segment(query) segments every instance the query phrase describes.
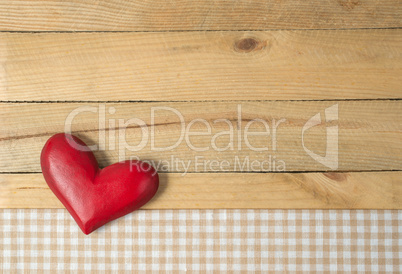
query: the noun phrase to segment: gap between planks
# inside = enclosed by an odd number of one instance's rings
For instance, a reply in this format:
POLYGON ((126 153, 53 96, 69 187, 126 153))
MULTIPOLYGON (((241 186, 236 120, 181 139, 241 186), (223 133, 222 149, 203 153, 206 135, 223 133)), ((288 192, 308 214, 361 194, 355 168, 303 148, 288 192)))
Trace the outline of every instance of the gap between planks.
MULTIPOLYGON (((143 209, 215 209, 224 208, 275 209, 398 209, 402 209, 402 172, 393 172, 327 173, 297 173, 257 174, 249 173, 243 174, 221 173, 194 173, 185 175, 164 173, 160 174, 160 187, 156 195, 143 209)), ((0 208, 63 208, 63 206, 47 186, 41 174, 0 174, 0 208)))
POLYGON ((270 28, 262 29, 252 29, 254 30, 246 29, 218 30, 158 30, 152 31, 140 30, 118 31, 22 31, 4 30, 0 30, 0 33, 33 34, 51 34, 55 33, 64 34, 90 33, 168 33, 166 32, 176 33, 185 32, 183 33, 210 32, 264 32, 268 31, 272 32, 277 31, 338 31, 369 30, 395 30, 402 29, 402 25, 401 27, 388 27, 356 28, 304 28, 296 29, 298 28, 268 29, 270 28))
POLYGON ((315 99, 305 100, 301 99, 289 100, 168 100, 170 101, 162 100, 143 101, 131 100, 123 100, 93 101, 71 100, 45 101, 31 101, 27 100, 21 101, 1 101, 0 99, 0 104, 21 104, 25 103, 34 104, 60 104, 67 103, 84 104, 86 103, 91 104, 95 103, 104 104, 112 103, 116 104, 123 103, 183 103, 188 102, 186 103, 219 102, 232 102, 236 103, 247 102, 283 102, 334 102, 371 101, 398 101, 402 100, 402 98, 380 98, 376 99, 315 99))

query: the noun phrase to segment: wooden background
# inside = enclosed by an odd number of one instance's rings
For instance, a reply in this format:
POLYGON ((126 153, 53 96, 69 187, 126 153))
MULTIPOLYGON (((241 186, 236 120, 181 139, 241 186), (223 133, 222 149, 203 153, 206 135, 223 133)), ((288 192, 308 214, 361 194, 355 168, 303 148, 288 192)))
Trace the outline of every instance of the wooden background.
MULTIPOLYGON (((276 157, 286 162, 286 173, 229 170, 225 172, 198 172, 193 165, 184 177, 174 167, 161 175, 161 188, 157 195, 145 208, 379 208, 402 209, 402 181, 402 17, 401 2, 396 0, 264 1, 235 0, 123 1, 36 1, 4 0, 0 4, 0 208, 58 208, 62 206, 49 190, 40 173, 39 154, 48 137, 64 130, 65 119, 72 110, 82 106, 114 108, 117 112, 107 118, 126 120, 136 116, 149 124, 151 107, 166 106, 179 110, 187 123, 200 117, 211 123, 217 119, 230 119, 236 131, 237 106, 241 104, 243 116, 239 127, 244 127, 250 119, 287 119, 280 128, 276 157), (339 168, 334 172, 312 159, 302 148, 301 129, 309 118, 335 104, 339 106, 339 168)), ((188 160, 198 156, 232 162, 236 155, 262 161, 266 154, 247 150, 195 152, 184 144, 170 151, 154 152, 147 146, 137 153, 141 158, 167 160, 173 155, 188 160)), ((102 130, 94 113, 87 113, 76 117, 73 127, 74 134, 91 144, 95 143, 102 130)), ((166 145, 180 134, 177 117, 167 113, 156 132, 156 142, 166 145)), ((325 152, 325 127, 324 123, 307 134, 308 146, 312 151, 325 152)), ((118 160, 118 153, 108 146, 105 151, 94 151, 102 167, 118 160)), ((127 142, 135 143, 139 136, 138 127, 126 131, 127 142)), ((200 146, 207 144, 211 138, 200 136, 193 142, 200 146)), ((254 141, 255 146, 263 146, 264 140, 254 141)), ((223 125, 217 125, 212 131, 224 130, 223 125)))

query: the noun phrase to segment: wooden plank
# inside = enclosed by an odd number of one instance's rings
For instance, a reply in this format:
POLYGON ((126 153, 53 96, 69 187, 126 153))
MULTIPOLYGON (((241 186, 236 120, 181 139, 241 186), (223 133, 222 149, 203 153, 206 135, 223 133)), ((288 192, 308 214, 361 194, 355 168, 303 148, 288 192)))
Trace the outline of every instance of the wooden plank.
POLYGON ((367 28, 401 27, 401 6, 398 0, 366 0, 300 1, 296 0, 282 1, 270 0, 266 1, 232 0, 223 0, 217 1, 207 0, 153 1, 144 1, 136 0, 132 1, 116 0, 84 1, 71 1, 51 0, 43 1, 1 0, 0 5, 0 30, 29 31, 155 31, 178 30, 249 30, 276 29, 367 28))
POLYGON ((0 33, 0 101, 77 101, 103 101, 132 100, 137 101, 184 100, 294 100, 402 98, 401 80, 402 70, 402 29, 384 30, 355 30, 236 32, 181 32, 147 33, 0 33))
MULTIPOLYGON (((0 172, 41 172, 39 160, 41 150, 47 139, 54 134, 65 131, 65 124, 70 118, 73 133, 84 140, 89 145, 98 144, 100 149, 94 153, 102 166, 137 156, 143 160, 154 160, 154 165, 162 171, 179 172, 215 172, 246 171, 250 172, 271 171, 326 171, 334 168, 341 171, 402 170, 402 121, 401 117, 402 100, 375 100, 373 101, 277 101, 255 102, 196 102, 110 103, 106 104, 84 103, 2 103, 0 109, 0 172), (325 157, 327 144, 338 144, 338 166, 334 167, 314 159, 308 152, 325 157), (327 122, 327 110, 337 108, 338 116, 327 122), (264 136, 245 136, 247 126, 249 132, 266 131, 264 136), (304 144, 302 136, 303 129, 309 120, 318 124, 304 132, 304 144), (333 139, 336 133, 326 133, 331 128, 335 130, 334 126, 338 127, 338 140, 333 139), (139 127, 138 122, 131 120, 132 124, 122 125, 134 118, 142 120, 144 127, 139 127), (262 122, 250 122, 255 119, 261 119, 267 123, 267 130, 262 122), (203 136, 191 136, 187 133, 202 132, 203 136), (157 109, 162 107, 171 108, 167 110, 157 109), (203 124, 195 119, 204 119, 203 124), (227 119, 226 123, 217 120, 227 119), (168 148, 163 151, 157 148, 168 148)), ((332 155, 337 156, 334 149, 332 155)))
MULTIPOLYGON (((304 173, 239 174, 229 173, 207 174, 194 173, 185 175, 166 173, 160 175, 160 189, 154 198, 142 208, 147 209, 234 208, 289 208, 298 209, 302 208, 311 209, 402 209, 402 172, 356 172, 351 173, 304 173)), ((48 187, 41 174, 0 174, 0 208, 64 208, 48 187)))

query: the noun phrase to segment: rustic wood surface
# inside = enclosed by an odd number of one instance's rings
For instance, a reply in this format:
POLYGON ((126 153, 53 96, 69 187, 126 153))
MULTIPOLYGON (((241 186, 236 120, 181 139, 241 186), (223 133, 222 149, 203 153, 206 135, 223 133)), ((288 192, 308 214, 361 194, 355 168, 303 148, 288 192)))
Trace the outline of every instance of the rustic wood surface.
POLYGON ((106 33, 41 33, 37 34, 5 33, 0 34, 0 61, 3 65, 0 75, 0 100, 9 101, 103 101, 130 100, 141 101, 182 100, 301 100, 401 98, 402 52, 402 29, 385 30, 331 30, 244 32, 233 31, 221 32, 106 33))
MULTIPOLYGON (((285 208, 366 209, 379 208, 383 209, 402 208, 402 172, 365 172, 337 173, 282 173, 260 174, 237 174, 229 173, 207 174, 194 173, 183 176, 174 173, 160 174, 161 184, 157 194, 143 209, 179 209, 202 208, 285 208)), ((1 174, 0 179, 0 208, 63 208, 63 206, 50 190, 44 180, 41 174, 1 174)))
MULTIPOLYGON (((263 1, 234 0, 124 1, 120 0, 80 1, 47 0, 43 1, 4 0, 0 2, 0 208, 60 208, 61 204, 47 187, 40 172, 39 154, 46 140, 53 134, 64 131, 66 118, 74 110, 80 107, 94 107, 99 113, 81 112, 72 122, 72 132, 90 144, 104 145, 104 150, 94 152, 102 167, 122 159, 118 147, 123 135, 129 145, 139 144, 142 130, 136 125, 130 125, 125 132, 118 124, 118 119, 140 118, 149 126, 151 122, 150 114, 152 107, 171 107, 182 113, 186 126, 194 119, 203 119, 212 126, 211 135, 232 127, 236 136, 253 119, 264 119, 271 123, 283 119, 276 132, 276 150, 273 146, 274 135, 251 138, 253 147, 268 147, 268 151, 256 152, 234 138, 233 150, 196 152, 185 141, 170 151, 152 151, 149 143, 137 152, 124 151, 124 160, 134 155, 146 160, 167 161, 173 157, 193 161, 196 156, 209 160, 227 160, 230 165, 224 173, 211 167, 197 169, 192 162, 184 177, 181 169, 171 166, 161 174, 161 190, 145 208, 299 208, 402 209, 402 88, 402 5, 397 0, 263 1), (319 155, 325 155, 327 127, 339 126, 339 165, 335 171, 311 158, 303 148, 302 131, 306 122, 319 112, 323 122, 305 133, 305 146, 319 155), (282 170, 258 171, 251 168, 235 169, 235 158, 263 161, 268 155, 287 164, 285 173, 275 173, 282 170), (338 120, 325 123, 325 108, 338 105, 338 120), (100 125, 98 115, 104 107, 106 123, 100 125), (229 123, 213 123, 217 119, 228 119, 229 123), (238 105, 242 108, 242 117, 238 117, 238 105)), ((170 111, 155 119, 155 146, 171 146, 180 135, 180 119, 170 111)), ((191 136, 191 143, 197 147, 211 146, 211 136, 191 136)), ((219 148, 231 143, 228 135, 215 140, 219 148)), ((253 131, 263 131, 262 123, 254 123, 253 131)), ((205 127, 194 123, 193 131, 204 131, 205 127)))
MULTIPOLYGON (((196 156, 211 160, 227 160, 231 165, 224 171, 236 171, 236 156, 243 164, 245 159, 262 161, 271 155, 276 157, 277 163, 281 160, 285 163, 286 171, 324 171, 330 169, 311 158, 305 151, 302 142, 302 128, 311 117, 331 106, 338 104, 339 120, 329 123, 323 122, 305 133, 305 146, 311 150, 325 155, 326 141, 326 126, 338 125, 339 171, 402 170, 402 122, 401 118, 402 102, 385 100, 377 101, 352 101, 250 102, 217 102, 123 103, 93 104, 85 103, 38 103, 15 103, 1 104, 0 115, 4 127, 0 128, 0 172, 40 172, 39 156, 44 143, 54 134, 64 131, 66 118, 76 109, 84 106, 95 108, 96 113, 86 111, 77 115, 72 122, 73 133, 91 145, 98 144, 103 141, 97 137, 101 134, 105 134, 105 151, 94 151, 102 167, 137 155, 143 160, 168 161, 173 157, 190 163, 189 171, 213 172, 210 167, 196 166, 196 156), (151 147, 151 113, 154 109, 154 147, 167 147, 173 145, 184 135, 179 116, 171 111, 155 110, 158 107, 170 107, 181 113, 186 129, 194 119, 204 119, 211 128, 211 135, 195 136, 183 139, 178 146, 166 151, 157 151, 151 147), (253 119, 262 119, 268 122, 270 136, 251 136, 247 145, 244 137, 245 127, 253 119), (229 134, 219 137, 215 142, 217 148, 224 148, 233 143, 232 148, 222 151, 213 148, 211 140, 217 133, 230 130, 228 123, 213 123, 219 119, 227 119, 232 125, 234 134, 231 142, 229 134), (135 123, 119 129, 117 119, 127 121, 132 118, 140 118, 147 126, 148 137, 142 133, 142 128, 135 123), (145 140, 146 144, 140 151, 125 150, 125 157, 119 148, 124 138, 119 135, 124 135, 129 145, 134 146, 145 140), (105 109, 105 124, 100 130, 98 119, 101 107, 105 109), (283 121, 276 128, 276 138, 273 134, 274 122, 283 121), (241 120, 238 119, 238 106, 241 106, 241 120), (253 148, 263 148, 267 151, 254 151, 253 148), (109 143, 110 132, 115 140, 109 143), (205 151, 197 151, 197 148, 209 148, 205 151), (272 148, 274 139, 276 140, 276 149, 272 148), (115 114, 109 114, 110 109, 114 110, 115 114), (240 132, 241 142, 237 139, 240 132), (108 120, 114 120, 114 124, 108 120)), ((207 132, 207 125, 196 122, 187 132, 207 132)), ((254 122, 247 132, 260 132, 266 130, 262 123, 254 122)), ((179 172, 184 169, 175 170, 175 166, 169 165, 170 172, 179 172)), ((241 171, 260 171, 250 167, 241 171)))
POLYGON ((0 30, 12 31, 161 31, 184 30, 239 30, 290 29, 367 28, 389 28, 401 26, 401 6, 398 0, 356 0, 302 1, 296 0, 284 1, 270 0, 266 1, 230 0, 190 0, 168 1, 136 0, 132 1, 116 0, 86 1, 73 1, 51 0, 43 1, 1 0, 0 5, 0 30))

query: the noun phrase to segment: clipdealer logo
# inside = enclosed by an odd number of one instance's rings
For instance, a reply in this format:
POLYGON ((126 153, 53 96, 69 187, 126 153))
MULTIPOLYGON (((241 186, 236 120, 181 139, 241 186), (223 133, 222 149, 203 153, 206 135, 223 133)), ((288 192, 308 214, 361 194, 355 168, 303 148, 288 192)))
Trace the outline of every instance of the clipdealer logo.
MULTIPOLYGON (((65 133, 71 134, 74 120, 79 118, 79 114, 89 112, 97 114, 98 122, 98 145, 92 145, 88 148, 93 151, 117 150, 119 161, 127 160, 127 151, 131 152, 129 156, 130 160, 137 160, 146 161, 160 171, 169 171, 173 170, 186 173, 190 170, 190 167, 197 172, 213 171, 217 172, 236 171, 262 172, 277 171, 282 172, 286 171, 286 162, 277 158, 276 153, 278 146, 278 128, 286 122, 286 118, 268 120, 258 118, 254 119, 242 120, 242 105, 237 105, 237 120, 224 118, 208 121, 200 117, 187 122, 183 114, 177 109, 166 106, 150 107, 150 119, 148 124, 143 120, 136 117, 128 119, 106 119, 106 114, 112 115, 116 113, 116 107, 107 107, 104 103, 97 106, 84 106, 76 108, 67 115, 65 122, 65 133), (166 146, 156 146, 156 134, 157 118, 165 117, 168 111, 170 117, 174 117, 180 129, 180 135, 175 139, 173 144, 166 146), (230 160, 226 159, 220 161, 202 156, 204 152, 210 150, 218 152, 248 150, 264 154, 265 159, 250 159, 247 153, 234 153, 234 159, 230 160), (133 153, 146 149, 157 152, 172 151, 171 159, 162 159, 158 161, 142 159, 133 153), (175 149, 184 143, 191 151, 200 152, 192 159, 182 159, 174 153, 175 149), (126 132, 128 128, 137 130, 134 140, 138 143, 134 145, 128 143, 126 139, 126 132), (259 136, 264 141, 257 146, 249 141, 252 136, 259 136), (193 136, 202 136, 204 141, 200 144, 191 141, 193 136), (253 125, 257 125, 260 131, 252 131, 253 125), (108 132, 108 145, 106 139, 106 132, 108 132), (199 131, 194 131, 195 127, 199 131)), ((333 170, 338 168, 338 126, 327 126, 326 131, 326 152, 325 156, 318 155, 305 146, 305 133, 310 129, 322 123, 321 114, 317 113, 306 122, 302 129, 301 136, 303 148, 308 155, 316 161, 333 170)), ((338 104, 325 109, 325 121, 330 122, 338 119, 338 104)), ((83 147, 73 141, 69 141, 70 145, 80 150, 86 150, 88 147, 83 147)))
MULTIPOLYGON (((322 114, 318 113, 310 118, 302 128, 302 144, 303 148, 307 153, 311 157, 318 162, 331 169, 334 170, 338 169, 339 164, 338 153, 339 155, 338 144, 338 138, 339 134, 338 125, 328 126, 326 128, 326 143, 325 156, 318 155, 310 150, 306 147, 304 142, 305 140, 304 135, 307 130, 322 123, 321 116, 322 114)), ((338 120, 338 103, 325 109, 325 118, 326 124, 338 120)))

